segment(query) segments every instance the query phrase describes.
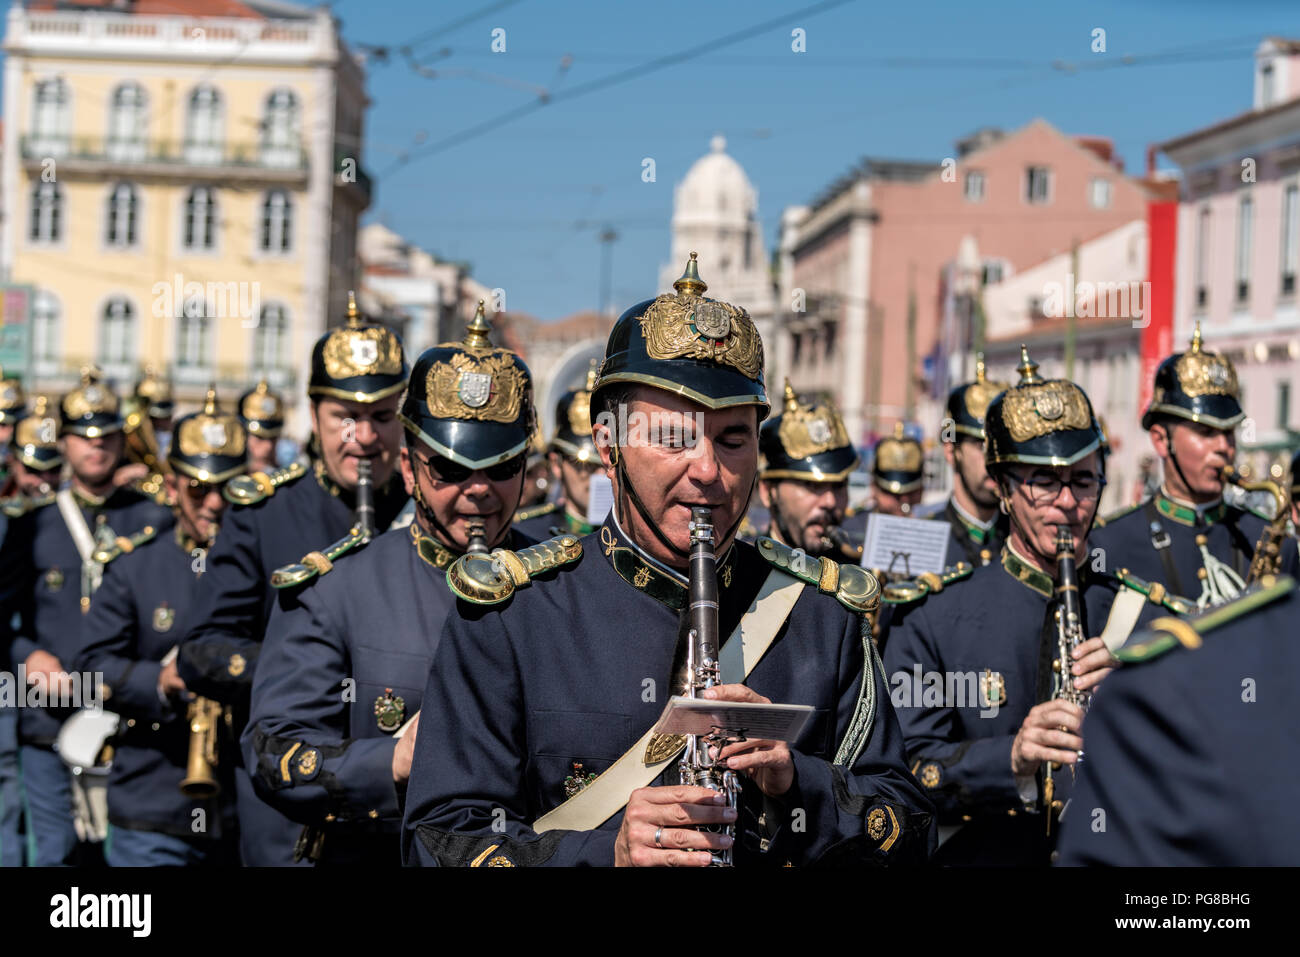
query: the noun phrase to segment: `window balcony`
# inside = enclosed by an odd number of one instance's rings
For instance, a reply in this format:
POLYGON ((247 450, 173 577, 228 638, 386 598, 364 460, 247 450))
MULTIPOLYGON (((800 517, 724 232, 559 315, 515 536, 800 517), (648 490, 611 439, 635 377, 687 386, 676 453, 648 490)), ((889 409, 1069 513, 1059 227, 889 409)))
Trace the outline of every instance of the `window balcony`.
POLYGON ((28 172, 39 173, 50 158, 56 162, 59 176, 80 173, 101 176, 196 178, 306 186, 308 174, 308 157, 303 147, 275 144, 126 139, 98 136, 24 135, 21 140, 22 161, 28 172))

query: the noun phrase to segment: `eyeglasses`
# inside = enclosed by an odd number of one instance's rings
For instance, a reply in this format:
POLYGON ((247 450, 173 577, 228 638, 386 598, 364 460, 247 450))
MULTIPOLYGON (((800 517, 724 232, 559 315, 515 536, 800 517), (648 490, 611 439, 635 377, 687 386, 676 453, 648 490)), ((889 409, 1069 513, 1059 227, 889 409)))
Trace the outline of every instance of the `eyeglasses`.
POLYGON ((1081 502, 1093 501, 1098 498, 1106 484, 1106 478, 1094 475, 1078 475, 1066 480, 1059 475, 1045 472, 1039 472, 1026 477, 1021 477, 1011 472, 1009 477, 1025 487, 1027 496, 1034 505, 1047 505, 1056 501, 1064 487, 1068 486, 1075 500, 1081 502))
POLYGON ((221 487, 218 484, 205 482, 195 479, 191 479, 182 486, 187 495, 195 499, 200 501, 208 496, 211 492, 216 491, 221 487))
MULTIPOLYGON (((450 484, 460 484, 466 481, 477 471, 441 456, 424 457, 411 452, 413 456, 427 469, 434 480, 450 484)), ((490 481, 497 482, 506 481, 520 474, 525 465, 526 457, 522 454, 482 470, 490 481)))

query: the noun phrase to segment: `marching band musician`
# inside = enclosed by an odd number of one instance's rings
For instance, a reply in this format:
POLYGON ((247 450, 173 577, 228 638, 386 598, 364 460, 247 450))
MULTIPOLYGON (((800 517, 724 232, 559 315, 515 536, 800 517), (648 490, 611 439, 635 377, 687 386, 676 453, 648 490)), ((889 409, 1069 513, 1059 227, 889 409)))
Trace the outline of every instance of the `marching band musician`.
POLYGON ((950 392, 947 401, 947 418, 941 431, 945 458, 953 471, 953 490, 944 510, 933 517, 950 523, 951 533, 946 563, 951 566, 963 561, 975 568, 995 560, 1008 533, 1007 516, 1000 511, 997 485, 988 472, 983 452, 987 408, 995 396, 1006 388, 1006 383, 987 381, 984 359, 981 353, 977 358, 975 381, 958 386, 950 392))
POLYGON ((8 496, 12 494, 11 485, 11 468, 12 452, 10 447, 16 424, 26 413, 26 398, 21 379, 6 377, 4 371, 0 367, 0 496, 8 496))
POLYGON ((922 447, 918 441, 905 433, 903 422, 895 422, 894 433, 881 439, 875 445, 872 467, 874 506, 873 511, 887 515, 909 517, 922 498, 924 476, 922 447))
MULTIPOLYGON (((886 600, 895 601, 884 655, 913 772, 939 808, 941 832, 936 862, 951 865, 1042 865, 1048 862, 1047 824, 1038 809, 1045 761, 1072 765, 1082 744, 1079 733, 1083 710, 1074 702, 1051 700, 1049 682, 1057 649, 1058 528, 1066 525, 1075 545, 1083 636, 1098 635, 1120 588, 1142 589, 1141 583, 1093 573, 1087 562, 1089 534, 1106 477, 1101 432, 1086 394, 1071 381, 1042 379, 1022 346, 1021 382, 996 397, 986 412, 986 461, 1009 519, 1009 536, 997 562, 951 575, 931 576, 886 588, 886 600)), ((1109 671, 1112 656, 1100 636, 1081 642, 1067 663, 1078 691, 1088 693, 1109 671)), ((1157 586, 1138 607, 1139 616, 1148 618, 1177 605, 1157 586)))
POLYGON ((1294 690, 1300 680, 1300 649, 1295 640, 1295 624, 1300 613, 1300 592, 1291 576, 1264 576, 1259 585, 1234 601, 1187 620, 1159 619, 1116 652, 1125 666, 1107 679, 1090 707, 1084 727, 1088 748, 1073 799, 1082 812, 1063 820, 1059 860, 1062 865, 1266 867, 1300 863, 1300 835, 1293 819, 1300 796, 1300 779, 1294 772, 1298 752, 1294 721, 1294 690))
POLYGON ((1235 427, 1244 419, 1236 371, 1229 358, 1203 348, 1198 321, 1189 350, 1166 357, 1156 370, 1152 400, 1141 421, 1163 466, 1163 481, 1155 497, 1105 519, 1093 535, 1093 546, 1101 550, 1109 568, 1123 568, 1148 581, 1159 582, 1174 593, 1192 598, 1203 608, 1227 602, 1242 592, 1257 542, 1268 523, 1267 517, 1225 503, 1223 467, 1233 464, 1236 453, 1235 427))
POLYGON ((400 866, 401 796, 405 790, 425 682, 445 617, 453 611, 454 597, 446 584, 446 567, 470 547, 476 524, 481 526, 482 546, 518 549, 534 543, 509 527, 523 491, 526 454, 535 423, 530 372, 515 354, 492 343, 481 306, 462 343, 446 343, 426 351, 414 364, 400 417, 406 431, 401 473, 417 504, 413 524, 384 533, 331 570, 325 566, 298 598, 301 607, 274 611, 254 684, 251 716, 242 743, 255 786, 267 801, 308 826, 301 852, 316 863, 400 866))
POLYGON ((556 539, 520 553, 497 549, 490 561, 467 554, 447 575, 461 601, 444 628, 423 698, 424 715, 414 750, 402 842, 405 862, 439 866, 706 865, 712 849, 734 849, 737 864, 834 861, 882 865, 924 859, 933 836, 928 805, 905 767, 900 734, 861 615, 875 604, 878 586, 865 570, 824 559, 795 560, 791 549, 766 539, 758 548, 734 540, 758 471, 758 424, 767 412, 761 340, 744 310, 706 298, 693 254, 675 292, 629 308, 612 329, 593 401, 597 447, 615 489, 615 507, 597 534, 556 539), (717 757, 744 779, 737 812, 719 805, 710 789, 676 785, 681 738, 648 735, 669 697, 686 685, 688 527, 693 507, 708 507, 717 531, 718 634, 728 635, 764 585, 785 596, 782 611, 755 611, 746 624, 747 663, 722 648, 723 684, 706 692, 719 700, 800 703, 819 709, 793 744, 757 739, 728 744, 717 757), (736 837, 700 830, 694 825, 734 825, 736 837))
POLYGON ((276 444, 282 433, 284 421, 284 403, 281 395, 272 389, 264 376, 254 387, 240 396, 238 404, 238 414, 248 436, 248 469, 250 473, 259 471, 268 473, 277 466, 276 444))
POLYGON ((50 496, 58 484, 63 462, 58 442, 58 422, 49 411, 52 404, 48 396, 39 395, 34 398, 33 408, 30 414, 13 417, 13 428, 8 444, 9 464, 13 493, 0 502, 7 515, 19 515, 30 508, 33 500, 50 496))
MULTIPOLYGON (((271 473, 255 472, 227 484, 224 494, 233 505, 219 539, 207 556, 201 599, 178 654, 178 674, 190 691, 236 709, 236 733, 241 731, 264 634, 274 604, 271 572, 343 536, 353 525, 359 459, 371 461, 377 527, 386 528, 408 500, 397 467, 401 430, 396 411, 408 376, 401 340, 385 326, 363 322, 351 301, 346 323, 326 333, 314 345, 308 391, 314 440, 319 452, 310 469, 297 464, 271 473)), ((301 827, 260 802, 246 773, 237 773, 241 855, 246 864, 290 865, 301 827)))
POLYGON ((107 789, 109 820, 112 828, 105 855, 110 866, 194 866, 235 863, 233 744, 222 720, 206 731, 220 736, 216 747, 217 765, 198 786, 218 786, 220 793, 211 797, 181 793, 191 755, 190 693, 178 673, 173 648, 194 622, 206 553, 214 541, 227 504, 221 493, 226 481, 246 470, 246 434, 237 417, 219 412, 215 390, 209 389, 203 410, 178 420, 167 459, 171 469, 165 480, 176 514, 175 532, 150 538, 127 552, 117 547, 106 556, 104 581, 83 624, 74 667, 104 675, 106 705, 121 716, 107 789))
MULTIPOLYGON (((82 622, 103 570, 93 556, 99 544, 151 528, 160 533, 171 528, 173 515, 134 490, 113 483, 124 450, 119 400, 94 367, 84 367, 79 386, 65 395, 60 404, 59 444, 72 476, 54 495, 29 501, 21 514, 11 515, 0 559, 0 635, 10 630, 11 615, 18 615, 17 631, 12 634, 11 659, 24 667, 28 681, 42 685, 52 697, 70 688, 70 668, 82 622)), ((20 753, 28 812, 29 838, 34 840, 34 866, 72 865, 78 856, 79 831, 74 819, 70 769, 53 749, 61 726, 72 710, 51 706, 22 708, 19 718, 20 753)))
POLYGON ((824 554, 837 561, 859 562, 861 541, 856 544, 858 555, 851 552, 855 546, 846 538, 838 544, 826 538, 842 524, 848 499, 848 477, 860 463, 839 413, 832 403, 801 403, 787 379, 785 386, 783 412, 763 423, 758 437, 762 461, 757 492, 771 519, 765 534, 776 541, 818 558, 824 554))
POLYGON ((525 535, 538 541, 568 532, 577 535, 590 534, 594 529, 587 521, 591 477, 599 469, 599 458, 591 435, 590 400, 596 380, 596 371, 594 365, 588 372, 584 387, 566 392, 557 402, 555 413, 556 425, 548 457, 561 489, 560 499, 556 502, 521 510, 515 517, 515 527, 525 535))

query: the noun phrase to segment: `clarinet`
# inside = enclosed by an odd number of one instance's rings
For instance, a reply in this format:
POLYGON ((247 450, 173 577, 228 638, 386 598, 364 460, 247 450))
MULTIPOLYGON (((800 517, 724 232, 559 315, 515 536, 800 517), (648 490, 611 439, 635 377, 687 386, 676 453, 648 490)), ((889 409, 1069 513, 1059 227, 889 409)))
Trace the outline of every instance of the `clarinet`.
MULTIPOLYGON (((711 509, 696 506, 692 511, 689 569, 689 599, 690 629, 688 637, 686 696, 693 699, 702 691, 720 683, 718 663, 719 646, 718 593, 711 509)), ((734 771, 718 767, 708 753, 710 747, 722 748, 732 740, 722 728, 708 735, 689 735, 679 767, 681 782, 686 785, 700 786, 726 794, 727 806, 737 809, 741 783, 734 771)), ((711 866, 732 866, 732 848, 711 849, 711 866)), ((708 827, 703 829, 734 836, 734 825, 708 827)))
POLYGON ((360 529, 366 541, 371 539, 375 532, 375 511, 370 458, 357 459, 356 516, 356 524, 360 529))
POLYGON ((468 544, 467 549, 467 554, 489 554, 490 550, 487 545, 485 525, 482 519, 470 519, 467 523, 468 544))
MULTIPOLYGON (((1072 653, 1085 639, 1082 626, 1074 540, 1069 528, 1064 524, 1058 526, 1056 546, 1057 574, 1056 594, 1057 654, 1053 664, 1053 699, 1074 703, 1086 711, 1089 701, 1089 693, 1077 690, 1070 670, 1073 662, 1072 653)), ((1064 803, 1055 799, 1055 784, 1053 773, 1060 766, 1048 760, 1044 765, 1044 779, 1043 798, 1049 836, 1053 813, 1059 813, 1064 803)), ((1078 753, 1078 764, 1083 761, 1083 750, 1078 753)))

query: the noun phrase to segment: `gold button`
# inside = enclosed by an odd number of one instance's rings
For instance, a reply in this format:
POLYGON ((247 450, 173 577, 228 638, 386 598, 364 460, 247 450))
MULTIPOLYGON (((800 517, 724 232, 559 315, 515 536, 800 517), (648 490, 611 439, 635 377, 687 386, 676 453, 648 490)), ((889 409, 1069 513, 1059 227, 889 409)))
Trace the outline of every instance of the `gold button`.
POLYGON ((136 723, 135 719, 131 718, 126 721, 127 728, 133 728, 136 723))
POLYGON ((151 729, 154 731, 158 731, 160 728, 160 723, 156 722, 151 723, 151 729))
POLYGON ((372 819, 379 819, 379 813, 375 810, 369 810, 369 817, 372 819))
POLYGON ((1007 811, 1008 815, 1013 817, 1017 815, 1017 810, 1013 808, 1007 811))
POLYGON ((331 813, 325 816, 324 821, 328 823, 332 823, 336 820, 336 816, 331 813))
POLYGON ((968 822, 972 820, 971 815, 965 813, 962 817, 963 822, 968 822))

